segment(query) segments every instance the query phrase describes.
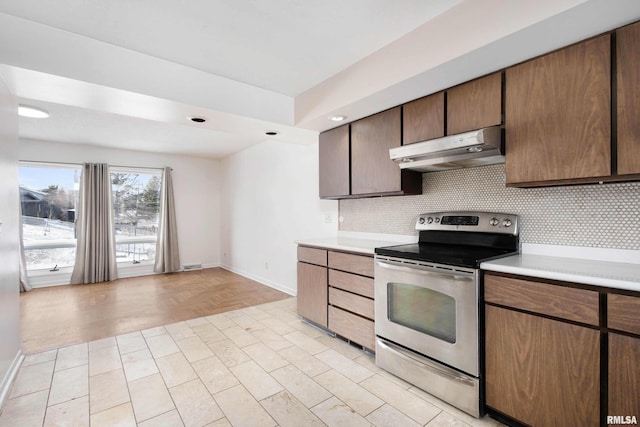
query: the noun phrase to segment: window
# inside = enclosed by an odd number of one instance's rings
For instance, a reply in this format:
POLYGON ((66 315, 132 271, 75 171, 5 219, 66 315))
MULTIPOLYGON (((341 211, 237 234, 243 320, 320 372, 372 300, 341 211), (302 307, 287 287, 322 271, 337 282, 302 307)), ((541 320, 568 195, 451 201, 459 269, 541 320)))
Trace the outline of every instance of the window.
POLYGON ((115 221, 116 255, 118 262, 130 262, 135 264, 155 259, 156 243, 159 221, 161 171, 152 171, 145 169, 110 167, 111 177, 114 215, 115 221))
POLYGON ((72 165, 60 165, 34 164, 24 163, 19 166, 19 185, 23 230, 23 240, 26 262, 28 270, 50 269, 73 266, 75 261, 76 244, 75 215, 78 202, 78 193, 81 167, 72 165))

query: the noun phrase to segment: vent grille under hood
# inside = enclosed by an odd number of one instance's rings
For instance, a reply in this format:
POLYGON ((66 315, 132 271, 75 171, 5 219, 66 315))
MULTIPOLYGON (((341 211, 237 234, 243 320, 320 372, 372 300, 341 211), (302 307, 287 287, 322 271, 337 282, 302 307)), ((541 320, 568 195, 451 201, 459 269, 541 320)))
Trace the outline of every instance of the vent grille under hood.
POLYGON ((504 153, 503 132, 500 126, 493 126, 470 132, 425 141, 395 148, 389 150, 390 159, 396 162, 401 169, 408 169, 423 172, 430 172, 461 168, 468 168, 501 163, 505 162, 504 153))

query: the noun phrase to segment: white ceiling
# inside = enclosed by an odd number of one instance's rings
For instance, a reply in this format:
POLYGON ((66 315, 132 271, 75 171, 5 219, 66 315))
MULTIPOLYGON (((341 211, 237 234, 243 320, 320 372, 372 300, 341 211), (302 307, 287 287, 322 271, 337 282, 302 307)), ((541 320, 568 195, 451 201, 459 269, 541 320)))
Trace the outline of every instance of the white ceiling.
POLYGON ((279 130, 278 140, 294 143, 309 143, 317 140, 317 132, 336 125, 326 118, 339 113, 356 119, 632 21, 640 19, 640 1, 617 0, 614 7, 607 0, 482 0, 325 0, 318 2, 291 0, 150 0, 94 2, 83 0, 0 0, 0 76, 14 91, 21 102, 46 108, 52 115, 47 120, 20 119, 20 137, 25 138, 221 158, 265 140, 265 130, 279 130), (195 115, 207 117, 207 123, 196 125, 186 118, 195 115))

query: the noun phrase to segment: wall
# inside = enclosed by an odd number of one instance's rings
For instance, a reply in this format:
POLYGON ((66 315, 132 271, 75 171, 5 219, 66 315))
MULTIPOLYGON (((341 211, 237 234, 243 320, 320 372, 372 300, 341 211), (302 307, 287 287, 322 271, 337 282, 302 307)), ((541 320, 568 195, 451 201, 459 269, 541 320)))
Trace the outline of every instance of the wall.
POLYGON ((18 126, 17 105, 13 96, 9 91, 2 80, 0 80, 0 258, 2 262, 0 266, 0 406, 6 397, 10 383, 17 370, 21 356, 20 347, 19 285, 18 258, 19 221, 18 210, 19 202, 18 187, 17 154, 18 126))
POLYGON ((318 144, 307 146, 271 141, 266 141, 222 160, 222 209, 221 220, 224 225, 221 238, 222 264, 229 269, 294 295, 296 291, 296 239, 335 236, 337 231, 337 201, 321 201, 318 196, 318 144))
POLYGON ((418 214, 446 210, 479 210, 514 213, 521 217, 520 239, 524 243, 640 250, 640 224, 637 219, 640 209, 640 182, 628 183, 538 188, 505 188, 504 164, 484 167, 423 174, 423 195, 415 196, 345 200, 340 201, 340 214, 344 219, 340 226, 340 230, 349 231, 415 235, 415 221, 418 214))
POLYGON ((20 140, 19 160, 32 161, 81 163, 86 162, 104 162, 116 166, 160 167, 169 166, 173 168, 172 174, 174 187, 180 256, 182 264, 202 263, 204 267, 220 266, 219 240, 220 224, 219 208, 220 204, 220 161, 181 156, 111 149, 90 146, 28 140, 20 140))

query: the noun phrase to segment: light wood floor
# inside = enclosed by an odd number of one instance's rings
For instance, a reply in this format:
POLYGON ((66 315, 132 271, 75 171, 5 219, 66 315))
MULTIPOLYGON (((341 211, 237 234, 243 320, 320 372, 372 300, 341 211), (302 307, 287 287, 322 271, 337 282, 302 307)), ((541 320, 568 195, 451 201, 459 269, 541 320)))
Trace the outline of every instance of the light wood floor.
POLYGON ((280 300, 291 296, 220 268, 213 268, 196 271, 128 278, 105 283, 84 285, 70 285, 36 289, 20 295, 21 307, 21 326, 23 353, 28 354, 172 323, 259 304, 280 300))

